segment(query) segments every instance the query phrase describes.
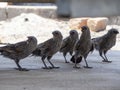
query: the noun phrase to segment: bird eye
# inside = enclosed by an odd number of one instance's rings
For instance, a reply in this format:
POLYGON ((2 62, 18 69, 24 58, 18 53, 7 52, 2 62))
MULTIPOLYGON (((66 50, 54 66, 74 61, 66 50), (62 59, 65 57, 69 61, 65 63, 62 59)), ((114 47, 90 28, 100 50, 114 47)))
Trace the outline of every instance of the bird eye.
POLYGON ((113 33, 118 34, 120 32, 116 31, 113 31, 113 33))
POLYGON ((73 35, 75 32, 72 32, 73 35))
POLYGON ((87 26, 83 26, 82 28, 81 26, 82 30, 87 30, 89 28, 87 26))
POLYGON ((76 32, 72 32, 69 34, 74 34, 76 32))
POLYGON ((58 32, 55 32, 56 35, 58 35, 58 32))

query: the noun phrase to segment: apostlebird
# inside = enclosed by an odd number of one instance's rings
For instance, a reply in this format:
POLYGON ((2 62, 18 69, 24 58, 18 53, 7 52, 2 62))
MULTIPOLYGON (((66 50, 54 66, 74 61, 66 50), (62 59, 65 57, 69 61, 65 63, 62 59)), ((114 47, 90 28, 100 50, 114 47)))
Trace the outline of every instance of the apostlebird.
POLYGON ((28 36, 28 40, 19 42, 14 44, 9 44, 5 46, 1 47, 0 48, 0 52, 2 56, 3 54, 3 56, 11 59, 14 60, 17 66, 19 71, 29 71, 26 69, 21 67, 19 63, 20 60, 26 58, 28 56, 36 49, 37 45, 37 39, 33 36, 28 36))
MULTIPOLYGON (((76 61, 77 64, 81 63, 82 59, 82 56, 81 56, 77 58, 76 61)), ((94 44, 91 40, 92 43, 91 48, 89 52, 90 53, 91 51, 91 54, 94 50, 94 44)), ((73 55, 72 58, 69 60, 73 63, 75 63, 75 59, 73 55)))
POLYGON ((62 52, 65 59, 65 63, 69 63, 68 62, 66 58, 67 53, 69 53, 72 57, 73 52, 73 49, 75 45, 78 40, 78 36, 79 38, 78 33, 76 30, 72 30, 68 33, 71 34, 63 40, 61 48, 60 47, 60 52, 62 52))
POLYGON ((39 44, 35 51, 34 50, 32 54, 36 56, 41 56, 42 61, 45 67, 42 68, 45 69, 50 69, 54 68, 58 68, 60 67, 55 67, 51 61, 50 60, 54 54, 58 52, 60 49, 62 43, 62 39, 63 37, 60 31, 57 30, 52 32, 53 36, 54 37, 44 42, 39 44), (48 61, 52 67, 48 67, 46 64, 44 60, 45 60, 46 57, 48 61))
POLYGON ((78 67, 77 66, 77 60, 80 59, 80 62, 83 57, 86 64, 85 68, 92 68, 90 67, 89 67, 87 62, 86 59, 91 49, 92 45, 90 31, 88 27, 86 26, 82 26, 81 29, 82 33, 80 37, 80 38, 76 44, 74 50, 75 48, 75 53, 72 58, 76 59, 73 61, 75 61, 74 64, 75 62, 74 68, 80 68, 78 67))
POLYGON ((99 51, 99 55, 103 58, 103 62, 111 62, 113 61, 109 61, 107 57, 106 56, 107 51, 113 47, 116 43, 116 37, 118 33, 119 33, 117 29, 111 28, 113 29, 111 29, 104 35, 100 37, 94 38, 92 39, 95 45, 94 45, 97 51, 98 50, 99 51))

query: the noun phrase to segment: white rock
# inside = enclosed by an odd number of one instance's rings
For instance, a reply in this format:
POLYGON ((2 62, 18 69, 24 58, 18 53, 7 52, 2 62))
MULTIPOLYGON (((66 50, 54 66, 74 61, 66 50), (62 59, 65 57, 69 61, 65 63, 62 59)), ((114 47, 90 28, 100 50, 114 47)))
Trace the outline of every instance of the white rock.
POLYGON ((99 17, 101 18, 89 18, 87 22, 87 24, 91 31, 95 31, 96 32, 100 31, 105 30, 108 22, 108 18, 102 17, 103 18, 99 17))

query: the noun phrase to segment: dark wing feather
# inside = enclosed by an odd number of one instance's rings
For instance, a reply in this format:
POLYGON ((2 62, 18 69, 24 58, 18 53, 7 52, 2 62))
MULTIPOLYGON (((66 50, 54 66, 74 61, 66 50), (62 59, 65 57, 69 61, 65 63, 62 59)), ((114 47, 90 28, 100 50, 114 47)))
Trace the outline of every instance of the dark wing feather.
POLYGON ((42 56, 40 55, 45 54, 49 51, 50 51, 53 46, 52 43, 54 43, 53 39, 50 39, 46 41, 42 43, 41 43, 37 46, 36 50, 33 51, 32 54, 38 56, 42 56))
POLYGON ((24 51, 24 49, 25 51, 28 44, 26 41, 22 41, 24 42, 20 42, 15 44, 10 44, 6 46, 2 47, 0 47, 0 51, 3 52, 1 51, 5 51, 9 53, 19 53, 24 51))
MULTIPOLYGON (((82 57, 81 56, 76 59, 76 63, 80 63, 82 61, 82 57)), ((75 59, 73 55, 70 60, 72 63, 75 63, 75 59)))
POLYGON ((24 52, 22 51, 26 50, 26 48, 27 48, 29 43, 27 42, 29 41, 24 41, 14 44, 15 46, 15 51, 18 52, 24 52))
POLYGON ((64 39, 61 47, 60 50, 61 51, 69 45, 69 39, 68 41, 69 38, 68 37, 64 39))

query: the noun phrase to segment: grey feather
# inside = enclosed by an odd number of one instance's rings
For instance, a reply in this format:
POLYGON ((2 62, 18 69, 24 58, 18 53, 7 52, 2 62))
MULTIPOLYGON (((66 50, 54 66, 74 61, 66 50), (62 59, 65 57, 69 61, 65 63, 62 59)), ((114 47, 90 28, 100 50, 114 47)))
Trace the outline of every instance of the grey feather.
POLYGON ((6 57, 14 60, 17 65, 19 70, 22 71, 22 70, 26 70, 28 69, 24 69, 19 65, 19 61, 22 59, 26 58, 28 56, 36 49, 37 45, 37 40, 34 36, 30 36, 29 35, 28 40, 20 42, 13 44, 9 44, 6 46, 0 47, 1 56, 2 55, 6 57))
POLYGON ((83 59, 79 57, 83 57, 85 61, 86 65, 85 67, 87 68, 91 68, 88 66, 88 64, 86 60, 87 57, 89 52, 90 52, 92 44, 91 39, 90 31, 88 27, 86 26, 80 27, 82 28, 81 32, 82 30, 82 34, 80 38, 76 44, 75 48, 75 52, 74 56, 75 60, 75 63, 74 67, 77 68, 78 68, 77 65, 77 58, 83 59))
POLYGON ((41 56, 43 63, 46 69, 49 69, 45 63, 44 61, 46 57, 47 59, 52 66, 52 68, 56 68, 55 67, 50 61, 50 60, 54 54, 58 52, 60 49, 62 43, 62 39, 63 37, 60 31, 57 30, 52 32, 53 36, 54 37, 44 42, 39 44, 36 49, 37 50, 34 50, 32 54, 36 56, 41 56))
POLYGON ((78 41, 78 36, 79 38, 78 33, 76 30, 71 30, 69 33, 70 35, 64 39, 61 47, 60 52, 62 52, 65 59, 66 64, 68 62, 66 58, 66 54, 69 53, 71 54, 69 55, 72 55, 74 50, 74 47, 77 41, 78 41))
POLYGON ((107 51, 111 49, 116 43, 116 37, 118 33, 119 33, 117 29, 111 28, 113 29, 111 29, 104 35, 100 37, 94 38, 92 39, 94 43, 96 50, 98 50, 100 55, 103 59, 104 62, 112 62, 107 60, 109 59, 106 57, 106 55, 107 51), (104 57, 103 55, 104 53, 104 57))

